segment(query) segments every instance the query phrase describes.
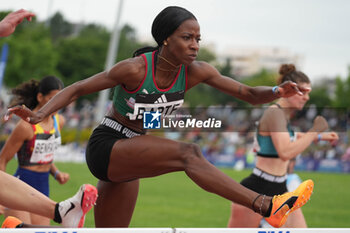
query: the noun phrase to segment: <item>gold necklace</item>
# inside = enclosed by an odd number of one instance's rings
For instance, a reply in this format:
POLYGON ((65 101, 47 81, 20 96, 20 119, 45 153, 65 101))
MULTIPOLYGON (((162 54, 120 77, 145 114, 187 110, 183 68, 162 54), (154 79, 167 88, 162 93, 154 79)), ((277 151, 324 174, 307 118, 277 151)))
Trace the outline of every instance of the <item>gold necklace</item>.
POLYGON ((172 72, 176 71, 176 69, 171 70, 169 69, 164 69, 158 66, 156 66, 156 69, 161 70, 159 71, 172 72))
POLYGON ((175 65, 171 62, 162 56, 158 54, 158 57, 166 62, 175 68, 177 68, 179 67, 175 65))

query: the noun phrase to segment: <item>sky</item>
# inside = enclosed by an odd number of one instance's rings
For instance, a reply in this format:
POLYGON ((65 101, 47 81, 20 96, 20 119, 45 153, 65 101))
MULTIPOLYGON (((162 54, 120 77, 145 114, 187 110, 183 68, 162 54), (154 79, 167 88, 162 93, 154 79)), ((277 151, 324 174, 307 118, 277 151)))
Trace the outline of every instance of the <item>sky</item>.
MULTIPOLYGON (((122 5, 122 12, 120 16, 120 25, 127 23, 135 29, 139 37, 151 41, 151 29, 152 21, 159 12, 166 7, 172 5, 182 6, 192 12, 196 16, 201 27, 202 45, 214 45, 215 52, 219 54, 230 48, 261 48, 268 47, 285 49, 302 57, 302 61, 299 68, 313 80, 325 77, 332 77, 340 76, 344 79, 348 74, 348 66, 350 66, 350 1, 346 0, 146 0, 123 0, 122 5)), ((9 10, 16 10, 22 8, 33 11, 41 22, 59 10, 69 22, 98 23, 112 30, 121 0, 8 0, 0 0, 0 11, 9 10)))

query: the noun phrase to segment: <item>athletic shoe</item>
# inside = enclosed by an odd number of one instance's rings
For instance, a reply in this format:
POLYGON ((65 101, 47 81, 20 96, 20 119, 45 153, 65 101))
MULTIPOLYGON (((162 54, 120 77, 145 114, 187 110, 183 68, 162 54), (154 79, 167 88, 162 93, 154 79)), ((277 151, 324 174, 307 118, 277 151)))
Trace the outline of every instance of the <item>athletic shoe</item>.
POLYGON ((314 184, 312 180, 307 180, 300 184, 296 190, 292 192, 288 192, 282 195, 277 195, 273 197, 272 202, 272 206, 271 215, 265 219, 271 226, 275 227, 279 227, 283 226, 287 219, 290 213, 303 206, 309 200, 311 195, 313 191, 314 184))
POLYGON ((58 203, 58 210, 62 221, 61 226, 73 228, 79 227, 79 228, 84 226, 85 218, 86 213, 92 208, 96 201, 97 197, 97 189, 93 185, 87 184, 83 184, 80 188, 78 192, 72 197, 62 202, 58 203))
POLYGON ((8 216, 4 221, 1 227, 2 228, 19 228, 23 227, 23 222, 17 218, 16 217, 8 216))

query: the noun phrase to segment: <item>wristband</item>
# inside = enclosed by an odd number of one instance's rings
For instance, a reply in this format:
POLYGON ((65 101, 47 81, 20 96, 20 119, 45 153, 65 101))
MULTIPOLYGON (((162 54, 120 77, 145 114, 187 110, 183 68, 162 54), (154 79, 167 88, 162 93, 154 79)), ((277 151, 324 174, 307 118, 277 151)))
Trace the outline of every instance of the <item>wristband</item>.
POLYGON ((58 170, 56 170, 53 176, 54 176, 54 179, 56 179, 57 175, 61 172, 58 170))
POLYGON ((317 135, 317 140, 318 142, 321 141, 322 137, 320 133, 317 135))
POLYGON ((277 95, 278 93, 279 95, 279 87, 278 86, 274 86, 272 89, 273 94, 277 95))

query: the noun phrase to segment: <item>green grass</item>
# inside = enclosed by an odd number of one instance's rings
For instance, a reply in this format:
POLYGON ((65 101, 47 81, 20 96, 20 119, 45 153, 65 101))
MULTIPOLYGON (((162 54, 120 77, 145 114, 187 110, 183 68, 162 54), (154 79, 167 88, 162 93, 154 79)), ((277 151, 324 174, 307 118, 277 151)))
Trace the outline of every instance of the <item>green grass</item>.
MULTIPOLYGON (((213 194, 204 191, 198 187, 182 172, 178 172, 154 178, 142 179, 140 187, 140 192, 131 225, 131 227, 222 227, 226 227, 230 211, 230 202, 213 194)), ((302 208, 309 227, 342 228, 350 228, 350 223, 349 219, 350 213, 350 174, 344 174, 316 173, 306 172, 297 172, 302 179, 313 179, 315 183, 314 193, 309 203, 302 208)), ((51 199, 58 201, 65 199, 73 195, 81 184, 86 183, 96 184, 97 180, 91 175, 85 164, 63 163, 56 163, 60 170, 69 172, 71 176, 71 180, 65 185, 59 185, 55 180, 51 179, 51 199)), ((223 171, 234 179, 239 181, 251 172, 246 170, 240 172, 228 169, 223 169, 223 171)), ((90 211, 87 216, 85 227, 94 227, 93 215, 93 211, 90 211)), ((8 168, 8 172, 12 173, 15 169, 16 164, 12 161, 8 168)), ((0 217, 1 222, 4 219, 0 217)))

